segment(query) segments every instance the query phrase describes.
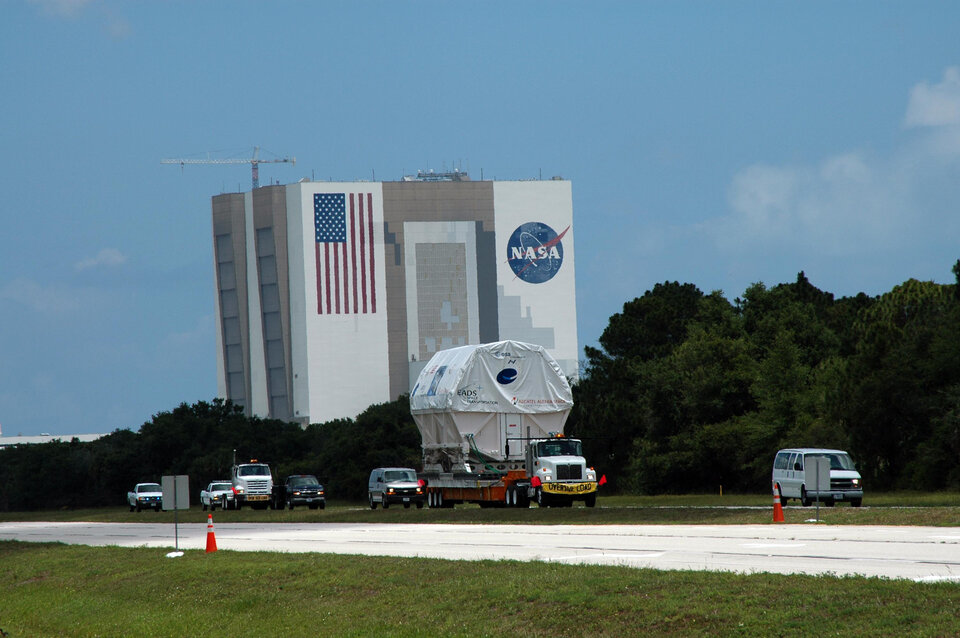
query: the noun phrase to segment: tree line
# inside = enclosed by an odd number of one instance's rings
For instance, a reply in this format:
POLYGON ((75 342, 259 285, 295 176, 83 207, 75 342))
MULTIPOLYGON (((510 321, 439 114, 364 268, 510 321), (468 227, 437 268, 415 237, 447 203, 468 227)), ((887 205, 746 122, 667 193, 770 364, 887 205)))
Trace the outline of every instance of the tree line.
POLYGON ((598 466, 604 466, 616 490, 641 493, 735 491, 769 490, 772 458, 783 447, 835 447, 850 451, 869 489, 909 489, 932 490, 960 487, 960 260, 952 268, 957 283, 943 285, 911 279, 874 298, 863 294, 838 299, 812 285, 802 271, 794 282, 768 288, 758 282, 731 304, 719 293, 704 294, 693 285, 667 281, 624 305, 622 312, 613 316, 599 340, 600 348, 587 348, 584 374, 574 389, 575 404, 567 432, 584 438, 584 448, 598 466))
MULTIPOLYGON (((612 316, 596 347, 586 347, 580 378, 573 386, 575 403, 565 431, 583 439, 587 461, 608 477, 610 491, 646 494, 727 491, 757 492, 769 489, 772 458, 782 447, 838 447, 851 452, 869 490, 960 488, 960 259, 953 267, 956 284, 908 280, 882 295, 838 298, 813 286, 802 271, 794 282, 770 287, 757 282, 731 303, 719 291, 706 294, 690 283, 665 282, 624 304, 623 311, 612 316)), ((378 466, 420 466, 420 439, 405 397, 370 407, 357 417, 307 426, 245 416, 241 407, 220 399, 181 406, 156 415, 136 432, 122 429, 89 443, 55 441, 0 450, 0 511, 120 505, 135 482, 155 481, 165 474, 188 474, 195 494, 210 481, 229 477, 231 464, 256 458, 270 463, 277 478, 294 473, 315 473, 327 487, 329 498, 364 499, 368 472, 378 466)))

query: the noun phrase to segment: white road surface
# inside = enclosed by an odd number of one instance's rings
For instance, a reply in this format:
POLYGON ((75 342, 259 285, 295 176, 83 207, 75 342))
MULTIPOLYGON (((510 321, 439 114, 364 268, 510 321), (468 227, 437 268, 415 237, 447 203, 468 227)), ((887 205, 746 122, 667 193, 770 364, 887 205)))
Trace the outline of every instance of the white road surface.
MULTIPOLYGON (((948 581, 960 582, 960 528, 897 526, 753 525, 675 525, 671 526, 621 525, 586 526, 305 523, 299 524, 220 523, 213 527, 218 550, 328 553, 475 560, 547 561, 574 564, 616 565, 671 570, 707 570, 752 573, 760 572, 853 575, 915 580, 921 582, 948 581)), ((208 525, 156 523, 0 522, 0 539, 105 546, 173 548, 176 540, 180 550, 205 550, 208 525)))

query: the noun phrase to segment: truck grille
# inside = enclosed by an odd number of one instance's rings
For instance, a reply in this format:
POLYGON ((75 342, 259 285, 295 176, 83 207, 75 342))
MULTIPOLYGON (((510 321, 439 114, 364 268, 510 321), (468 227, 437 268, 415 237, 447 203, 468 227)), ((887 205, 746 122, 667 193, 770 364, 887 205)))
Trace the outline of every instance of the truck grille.
POLYGON ((268 490, 268 481, 264 480, 252 481, 254 480, 248 480, 247 483, 248 492, 255 493, 266 493, 268 490))
POLYGON ((559 464, 557 467, 557 480, 582 480, 582 466, 578 464, 559 464))

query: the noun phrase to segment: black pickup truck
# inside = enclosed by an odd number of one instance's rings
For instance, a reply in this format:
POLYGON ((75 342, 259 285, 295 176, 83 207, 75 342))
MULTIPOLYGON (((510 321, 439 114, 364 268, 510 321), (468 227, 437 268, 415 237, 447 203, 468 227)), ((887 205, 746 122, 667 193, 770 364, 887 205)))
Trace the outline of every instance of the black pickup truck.
POLYGON ((287 507, 291 509, 298 505, 305 505, 312 509, 325 509, 325 492, 324 487, 315 476, 304 474, 290 475, 285 479, 277 508, 287 507))

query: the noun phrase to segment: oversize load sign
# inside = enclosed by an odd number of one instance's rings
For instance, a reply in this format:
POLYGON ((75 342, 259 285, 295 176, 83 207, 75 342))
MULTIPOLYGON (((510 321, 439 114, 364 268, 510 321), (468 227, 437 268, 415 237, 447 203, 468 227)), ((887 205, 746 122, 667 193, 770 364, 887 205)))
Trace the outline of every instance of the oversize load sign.
POLYGON ((553 494, 585 494, 597 491, 597 486, 596 482, 571 483, 554 483, 546 482, 541 485, 542 492, 553 494))
POLYGON ((559 235, 549 226, 540 222, 528 222, 520 226, 512 233, 507 245, 507 261, 517 277, 528 283, 539 284, 550 280, 556 275, 563 263, 563 250, 562 239, 569 230, 569 226, 559 235))

